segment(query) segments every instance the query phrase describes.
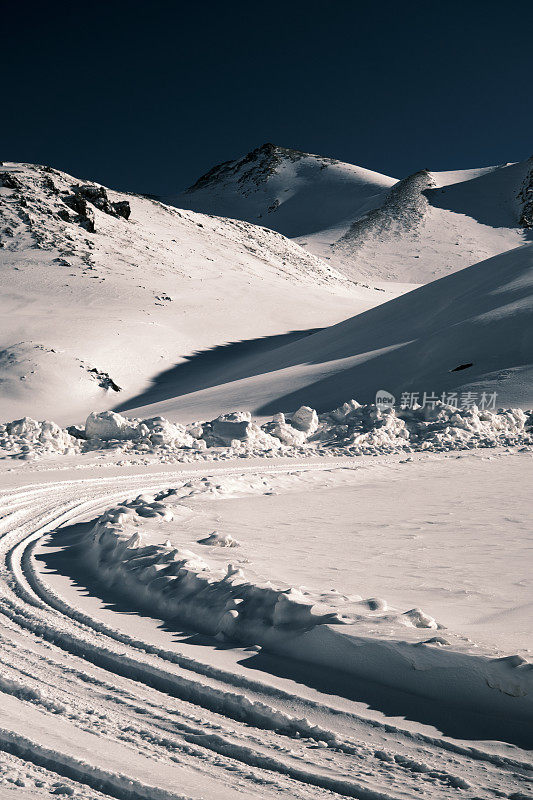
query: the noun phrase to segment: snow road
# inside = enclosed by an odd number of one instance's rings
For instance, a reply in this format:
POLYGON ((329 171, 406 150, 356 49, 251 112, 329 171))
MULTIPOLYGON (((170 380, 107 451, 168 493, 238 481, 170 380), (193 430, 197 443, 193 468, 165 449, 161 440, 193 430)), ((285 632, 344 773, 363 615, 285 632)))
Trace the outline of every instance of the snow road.
POLYGON ((287 674, 243 666, 242 662, 250 653, 238 647, 226 648, 207 641, 191 646, 190 640, 169 637, 164 647, 151 640, 149 620, 132 614, 128 625, 123 624, 124 616, 107 611, 104 621, 76 604, 52 591, 34 560, 34 545, 53 529, 94 518, 110 505, 141 493, 165 489, 187 476, 274 473, 360 466, 363 459, 317 459, 253 463, 196 464, 180 470, 167 466, 106 472, 88 467, 81 478, 69 471, 48 469, 32 474, 33 483, 24 484, 24 469, 5 474, 7 488, 0 497, 0 798, 41 798, 51 794, 78 797, 153 800, 187 797, 224 798, 269 797, 314 798, 339 796, 378 800, 420 797, 443 798, 526 798, 531 766, 526 752, 515 746, 453 739, 428 726, 370 710, 364 703, 344 698, 287 674))

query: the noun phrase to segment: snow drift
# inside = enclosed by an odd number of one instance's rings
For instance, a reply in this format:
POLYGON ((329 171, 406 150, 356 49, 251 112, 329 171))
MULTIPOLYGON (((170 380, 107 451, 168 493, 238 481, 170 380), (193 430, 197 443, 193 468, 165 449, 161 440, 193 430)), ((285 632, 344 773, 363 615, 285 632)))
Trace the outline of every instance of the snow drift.
MULTIPOLYGON (((172 546, 171 541, 151 543, 142 541, 145 523, 172 523, 175 513, 183 510, 179 503, 171 505, 176 490, 170 489, 153 496, 142 495, 109 509, 84 533, 77 546, 78 556, 105 587, 131 602, 135 608, 221 639, 260 647, 336 671, 367 679, 417 694, 473 709, 480 713, 504 715, 523 720, 533 716, 533 665, 517 655, 496 659, 465 650, 464 638, 436 633, 443 627, 417 607, 402 612, 374 599, 347 597, 345 606, 329 607, 303 589, 277 587, 274 581, 260 584, 247 579, 242 569, 230 562, 213 568, 201 555, 172 546)), ((216 541, 202 543, 217 546, 216 541)))

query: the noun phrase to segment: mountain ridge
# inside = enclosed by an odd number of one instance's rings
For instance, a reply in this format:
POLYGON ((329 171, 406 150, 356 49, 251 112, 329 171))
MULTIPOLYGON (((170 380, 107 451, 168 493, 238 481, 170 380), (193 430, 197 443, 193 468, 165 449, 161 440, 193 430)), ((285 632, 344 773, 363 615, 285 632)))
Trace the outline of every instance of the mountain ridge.
POLYGON ((239 159, 225 162, 209 171, 184 192, 170 199, 173 204, 208 213, 248 220, 279 231, 354 279, 418 284, 427 282, 530 241, 533 227, 533 158, 520 162, 470 169, 440 172, 423 169, 399 180, 333 159, 266 143, 239 159))

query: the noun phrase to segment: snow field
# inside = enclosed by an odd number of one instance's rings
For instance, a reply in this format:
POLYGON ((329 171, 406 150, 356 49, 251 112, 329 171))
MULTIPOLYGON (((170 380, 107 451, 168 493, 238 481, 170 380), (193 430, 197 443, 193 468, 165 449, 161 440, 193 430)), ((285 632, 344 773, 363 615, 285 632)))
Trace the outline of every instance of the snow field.
POLYGON ((106 190, 97 184, 82 183, 65 173, 37 165, 6 163, 0 169, 0 265, 3 281, 0 309, 3 325, 0 334, 0 374, 3 390, 0 399, 0 418, 9 419, 23 415, 53 418, 65 426, 83 418, 92 410, 104 410, 143 392, 154 377, 197 353, 228 343, 272 337, 328 325, 384 300, 392 293, 361 287, 278 233, 246 223, 179 211, 144 197, 106 190), (94 231, 88 230, 83 218, 68 205, 81 189, 89 195, 82 205, 94 218, 94 231), (128 219, 106 212, 108 202, 128 203, 132 212, 128 219), (93 196, 108 192, 109 202, 93 196))

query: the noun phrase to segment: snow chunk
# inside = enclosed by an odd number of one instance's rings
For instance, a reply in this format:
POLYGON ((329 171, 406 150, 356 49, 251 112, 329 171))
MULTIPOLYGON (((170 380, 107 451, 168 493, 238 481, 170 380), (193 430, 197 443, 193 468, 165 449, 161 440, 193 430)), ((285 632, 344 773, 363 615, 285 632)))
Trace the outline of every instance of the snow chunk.
POLYGON ((43 455, 62 455, 71 454, 79 450, 79 446, 76 441, 67 431, 62 429, 52 421, 37 421, 29 417, 24 417, 17 420, 0 425, 0 454, 5 450, 5 454, 24 459, 38 458, 43 455))
POLYGON ((436 620, 417 607, 406 612, 402 615, 405 619, 407 624, 417 628, 424 628, 437 629, 438 626, 436 620))
POLYGON ((293 427, 300 431, 304 432, 308 435, 312 435, 318 428, 318 416, 315 410, 307 406, 301 406, 292 416, 290 422, 293 427))
POLYGON ((95 438, 105 441, 113 439, 123 440, 126 439, 134 439, 138 434, 136 425, 131 421, 119 414, 109 411, 98 412, 92 412, 87 418, 85 425, 85 432, 87 440, 95 438))
POLYGON ((208 536, 197 541, 199 542, 197 543, 208 546, 229 547, 238 547, 240 543, 229 534, 221 534, 215 531, 208 536))

